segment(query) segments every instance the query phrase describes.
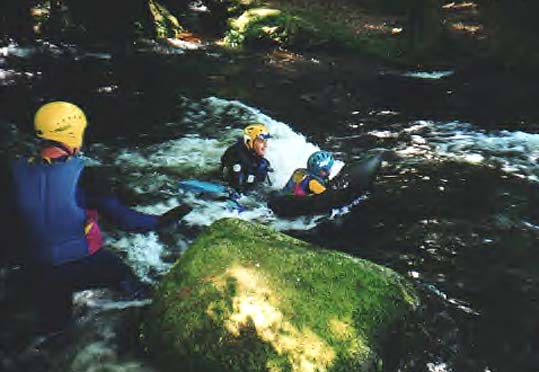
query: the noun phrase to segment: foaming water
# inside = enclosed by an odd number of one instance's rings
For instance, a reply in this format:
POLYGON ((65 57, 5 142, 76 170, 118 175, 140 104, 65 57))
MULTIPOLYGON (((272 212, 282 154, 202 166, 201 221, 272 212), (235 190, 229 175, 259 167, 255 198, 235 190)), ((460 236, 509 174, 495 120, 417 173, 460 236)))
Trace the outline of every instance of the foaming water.
POLYGON ((157 274, 162 274, 169 270, 171 265, 164 262, 163 257, 165 252, 165 248, 156 233, 151 232, 146 234, 126 234, 118 239, 107 239, 107 244, 123 252, 127 255, 127 259, 130 264, 135 270, 136 274, 145 281, 151 281, 150 273, 157 274))
POLYGON ((452 369, 448 367, 446 363, 442 362, 438 362, 440 363, 427 363, 427 367, 429 372, 450 372, 453 370, 452 369))
POLYGON ((99 52, 101 53, 95 52, 88 52, 84 54, 85 56, 107 61, 112 59, 112 55, 109 53, 99 52))
POLYGON ((8 57, 9 56, 13 56, 21 58, 28 58, 32 56, 36 53, 37 49, 34 47, 22 47, 15 42, 11 42, 6 46, 0 48, 0 56, 8 57))
POLYGON ((482 164, 497 167, 503 171, 537 182, 539 174, 539 135, 520 131, 486 131, 471 124, 457 121, 451 122, 417 121, 410 126, 398 132, 374 130, 368 133, 383 140, 391 139, 396 141, 395 150, 402 158, 410 160, 426 160, 441 159, 461 161, 473 164, 482 164))
MULTIPOLYGON (((151 303, 151 299, 133 300, 128 300, 122 301, 112 297, 110 291, 101 289, 95 289, 91 290, 86 290, 78 292, 74 295, 74 303, 77 308, 89 308, 93 312, 99 313, 100 312, 114 310, 122 310, 134 307, 142 307, 151 303)), ((84 310, 79 309, 80 313, 84 310)))
POLYGON ((61 358, 55 361, 55 368, 50 370, 58 370, 88 372, 102 370, 124 372, 147 372, 156 371, 153 367, 147 364, 143 359, 137 358, 122 350, 118 343, 119 338, 127 336, 125 328, 129 326, 129 322, 125 319, 126 311, 132 311, 136 308, 149 305, 150 300, 136 301, 118 301, 110 297, 110 292, 103 290, 85 290, 74 295, 75 310, 81 313, 75 325, 63 335, 65 344, 60 345, 61 349, 61 358))
POLYGON ((188 201, 196 207, 190 214, 184 217, 184 221, 191 226, 207 226, 217 220, 223 218, 232 217, 250 221, 255 221, 263 223, 271 223, 274 218, 272 213, 263 200, 259 200, 255 197, 251 196, 244 196, 237 201, 247 208, 245 211, 240 211, 234 203, 227 201, 210 200, 198 197, 190 193, 186 193, 184 200, 188 201))
POLYGON ((8 86, 17 84, 20 81, 28 81, 32 80, 37 77, 41 76, 42 73, 38 71, 39 72, 18 71, 13 69, 4 69, 0 68, 0 86, 8 86))
MULTIPOLYGON (((167 123, 167 130, 190 127, 199 133, 187 133, 178 138, 169 140, 143 148, 126 148, 115 150, 103 146, 95 148, 94 153, 99 157, 113 157, 115 165, 122 168, 126 176, 120 181, 139 193, 158 193, 173 197, 165 206, 159 207, 155 204, 138 208, 146 212, 159 214, 180 203, 187 203, 193 207, 193 211, 182 220, 190 226, 206 226, 221 218, 232 217, 269 224, 280 230, 312 229, 320 220, 320 215, 289 220, 277 219, 267 206, 264 195, 256 194, 243 195, 238 202, 246 209, 240 213, 237 206, 228 201, 203 198, 179 190, 178 183, 183 179, 195 177, 219 182, 219 170, 220 158, 226 149, 241 137, 243 128, 252 121, 266 125, 272 134, 266 154, 274 170, 270 175, 271 182, 266 191, 280 190, 288 180, 294 169, 305 166, 309 155, 320 148, 306 139, 302 134, 294 132, 289 125, 275 120, 258 110, 240 102, 211 97, 197 102, 183 99, 185 114, 181 121, 174 123, 167 123)), ((332 176, 338 173, 344 164, 338 160, 332 170, 332 176)), ((93 161, 99 163, 99 159, 93 161)))
MULTIPOLYGON (((277 190, 284 186, 294 169, 306 166, 308 156, 321 148, 310 142, 301 134, 295 132, 286 124, 275 120, 256 109, 248 106, 238 101, 231 101, 213 97, 197 102, 185 103, 187 112, 181 122, 166 124, 170 127, 181 129, 185 125, 194 125, 196 129, 200 129, 201 133, 186 134, 180 138, 174 139, 144 148, 127 148, 116 151, 113 157, 116 165, 123 167, 143 169, 173 167, 177 173, 187 177, 202 176, 210 174, 219 168, 221 156, 227 147, 231 145, 241 137, 243 128, 250 123, 257 122, 266 125, 272 134, 266 154, 274 170, 270 175, 272 183, 271 188, 277 190)), ((332 170, 333 175, 337 174, 344 163, 338 160, 332 170)), ((105 156, 112 150, 105 148, 99 151, 105 156)))
POLYGON ((91 372, 98 370, 121 372, 140 372, 144 371, 148 372, 154 370, 145 366, 141 363, 137 361, 124 361, 119 358, 119 351, 111 348, 112 345, 106 342, 102 341, 88 344, 78 353, 72 362, 70 370, 74 371, 91 372))
MULTIPOLYGON (((232 144, 235 140, 241 136, 241 130, 248 124, 254 122, 262 123, 268 127, 272 137, 269 141, 266 156, 270 162, 274 171, 270 176, 272 183, 272 189, 278 190, 284 186, 295 168, 305 167, 309 155, 321 148, 317 145, 309 142, 303 134, 295 132, 288 124, 275 120, 257 109, 246 105, 238 101, 221 99, 216 97, 210 97, 192 106, 198 111, 195 115, 187 113, 189 121, 197 121, 213 128, 220 128, 228 133, 224 136, 225 148, 232 144)), ((337 174, 344 164, 338 160, 332 170, 333 175, 337 174)))
POLYGON ((115 164, 124 167, 138 168, 159 167, 173 167, 183 174, 194 176, 214 169, 218 167, 220 157, 226 148, 226 144, 222 143, 215 139, 203 138, 195 134, 189 134, 182 138, 172 140, 145 148, 137 150, 127 149, 122 150, 116 157, 115 164))
POLYGON ((437 80, 450 76, 454 74, 454 71, 411 71, 403 74, 403 76, 408 77, 420 79, 437 80))

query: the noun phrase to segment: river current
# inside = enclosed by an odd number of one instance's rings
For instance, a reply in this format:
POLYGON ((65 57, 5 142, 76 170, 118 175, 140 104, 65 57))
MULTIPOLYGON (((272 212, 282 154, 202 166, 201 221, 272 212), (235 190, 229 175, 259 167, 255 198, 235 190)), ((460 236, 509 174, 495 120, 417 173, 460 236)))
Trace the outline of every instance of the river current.
MULTIPOLYGON (((334 126, 321 125, 312 111, 313 126, 298 125, 287 113, 247 102, 242 82, 227 83, 227 70, 254 68, 247 59, 213 50, 176 50, 149 43, 132 53, 90 52, 71 46, 42 43, 29 48, 10 43, 0 48, 1 127, 3 133, 0 152, 7 154, 28 150, 34 142, 31 132, 31 112, 41 102, 53 99, 73 100, 87 110, 90 122, 84 155, 88 166, 99 167, 126 191, 127 199, 141 211, 158 214, 181 203, 189 203, 194 209, 177 227, 160 233, 129 234, 105 224, 107 246, 119 253, 145 282, 154 283, 164 274, 203 228, 219 218, 230 216, 260 222, 329 249, 335 249, 385 265, 408 277, 418 287, 422 305, 413 324, 399 331, 387 346, 386 367, 388 371, 539 371, 539 303, 539 273, 537 269, 539 228, 539 215, 534 208, 539 184, 539 134, 522 129, 495 129, 459 120, 447 120, 429 116, 410 119, 382 106, 362 107, 334 126), (259 195, 245 196, 240 200, 249 210, 239 213, 222 201, 204 200, 179 190, 178 181, 189 178, 216 179, 220 155, 241 133, 243 126, 254 121, 266 124, 272 133, 267 155, 274 169, 270 189, 281 189, 294 168, 303 167, 309 154, 318 149, 331 150, 339 161, 335 171, 345 163, 352 163, 380 149, 391 150, 393 155, 384 165, 373 193, 356 205, 329 214, 291 219, 276 218, 259 195), (195 76, 214 76, 211 89, 200 85, 195 76)), ((156 371, 136 342, 136 317, 147 303, 123 301, 107 290, 82 291, 76 295, 76 324, 63 338, 40 350, 31 347, 20 310, 3 310, 4 324, 0 330, 0 369, 11 371, 156 371)), ((456 74, 452 71, 394 71, 382 71, 385 81, 421 80, 433 85, 456 74)), ((5 302, 11 281, 7 280, 18 268, 1 268, 0 299, 5 302)), ((287 100, 275 90, 273 100, 287 100)))

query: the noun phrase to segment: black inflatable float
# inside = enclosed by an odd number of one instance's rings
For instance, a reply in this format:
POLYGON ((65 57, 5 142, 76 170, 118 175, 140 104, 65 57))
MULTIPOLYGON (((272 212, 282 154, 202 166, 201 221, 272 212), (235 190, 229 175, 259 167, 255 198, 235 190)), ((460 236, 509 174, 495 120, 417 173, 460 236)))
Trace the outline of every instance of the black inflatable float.
POLYGON ((364 160, 355 165, 350 166, 349 171, 344 170, 339 173, 349 173, 349 180, 347 188, 339 188, 335 189, 330 186, 327 191, 321 194, 301 197, 277 192, 270 195, 268 205, 276 215, 284 217, 295 217, 305 215, 329 213, 332 209, 348 205, 371 189, 374 180, 379 170, 385 154, 381 153, 364 160))

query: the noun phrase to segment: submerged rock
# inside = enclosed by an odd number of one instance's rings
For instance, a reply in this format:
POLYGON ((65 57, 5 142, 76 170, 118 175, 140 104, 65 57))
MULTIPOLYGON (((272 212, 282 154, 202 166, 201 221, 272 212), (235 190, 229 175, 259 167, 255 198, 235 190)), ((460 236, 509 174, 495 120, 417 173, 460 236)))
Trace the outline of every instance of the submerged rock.
POLYGON ((216 222, 195 241, 161 282, 142 328, 141 338, 150 353, 165 369, 203 371, 364 371, 374 369, 382 363, 376 351, 381 340, 394 325, 418 305, 412 288, 400 275, 387 268, 337 252, 323 250, 263 226, 235 219, 224 219, 216 222))

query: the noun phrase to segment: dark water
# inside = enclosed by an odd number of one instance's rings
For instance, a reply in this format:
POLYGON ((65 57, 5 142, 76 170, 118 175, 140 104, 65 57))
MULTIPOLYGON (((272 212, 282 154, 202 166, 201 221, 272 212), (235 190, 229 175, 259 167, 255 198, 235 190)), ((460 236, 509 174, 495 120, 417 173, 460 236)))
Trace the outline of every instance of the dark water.
MULTIPOLYGON (((539 145, 536 108, 531 102, 536 86, 522 78, 496 77, 496 70, 474 75, 480 69, 460 71, 445 79, 431 80, 403 77, 401 71, 353 56, 304 56, 280 53, 243 55, 214 50, 197 50, 181 54, 149 43, 143 50, 129 50, 90 54, 75 48, 43 46, 27 54, 0 56, 0 124, 16 131, 15 139, 29 137, 32 114, 42 102, 58 99, 78 102, 89 115, 91 125, 86 142, 106 146, 112 161, 118 148, 152 149, 168 139, 194 133, 216 138, 226 125, 241 127, 241 118, 232 110, 222 115, 218 125, 211 121, 217 115, 202 104, 199 108, 207 111, 198 122, 181 121, 194 107, 184 104, 212 96, 244 103, 289 126, 345 161, 356 159, 369 150, 381 147, 394 150, 396 155, 384 169, 370 198, 344 215, 325 220, 309 230, 289 226, 290 233, 327 248, 336 249, 385 265, 409 277, 417 286, 423 303, 413 322, 395 334, 386 350, 387 371, 539 371, 539 286, 538 251, 539 226, 537 168, 539 145), (182 125, 167 126, 172 121, 182 125)), ((146 372, 154 369, 136 345, 136 329, 129 329, 139 310, 117 308, 103 313, 90 306, 79 306, 78 325, 70 340, 51 345, 46 352, 28 352, 24 344, 28 337, 23 316, 5 307, 3 319, 21 318, 2 328, 2 366, 9 371, 42 370, 90 371, 98 368, 146 372)), ((18 147, 6 134, 3 151, 18 147)), ((168 258, 171 262, 179 253, 174 251, 168 258)))

